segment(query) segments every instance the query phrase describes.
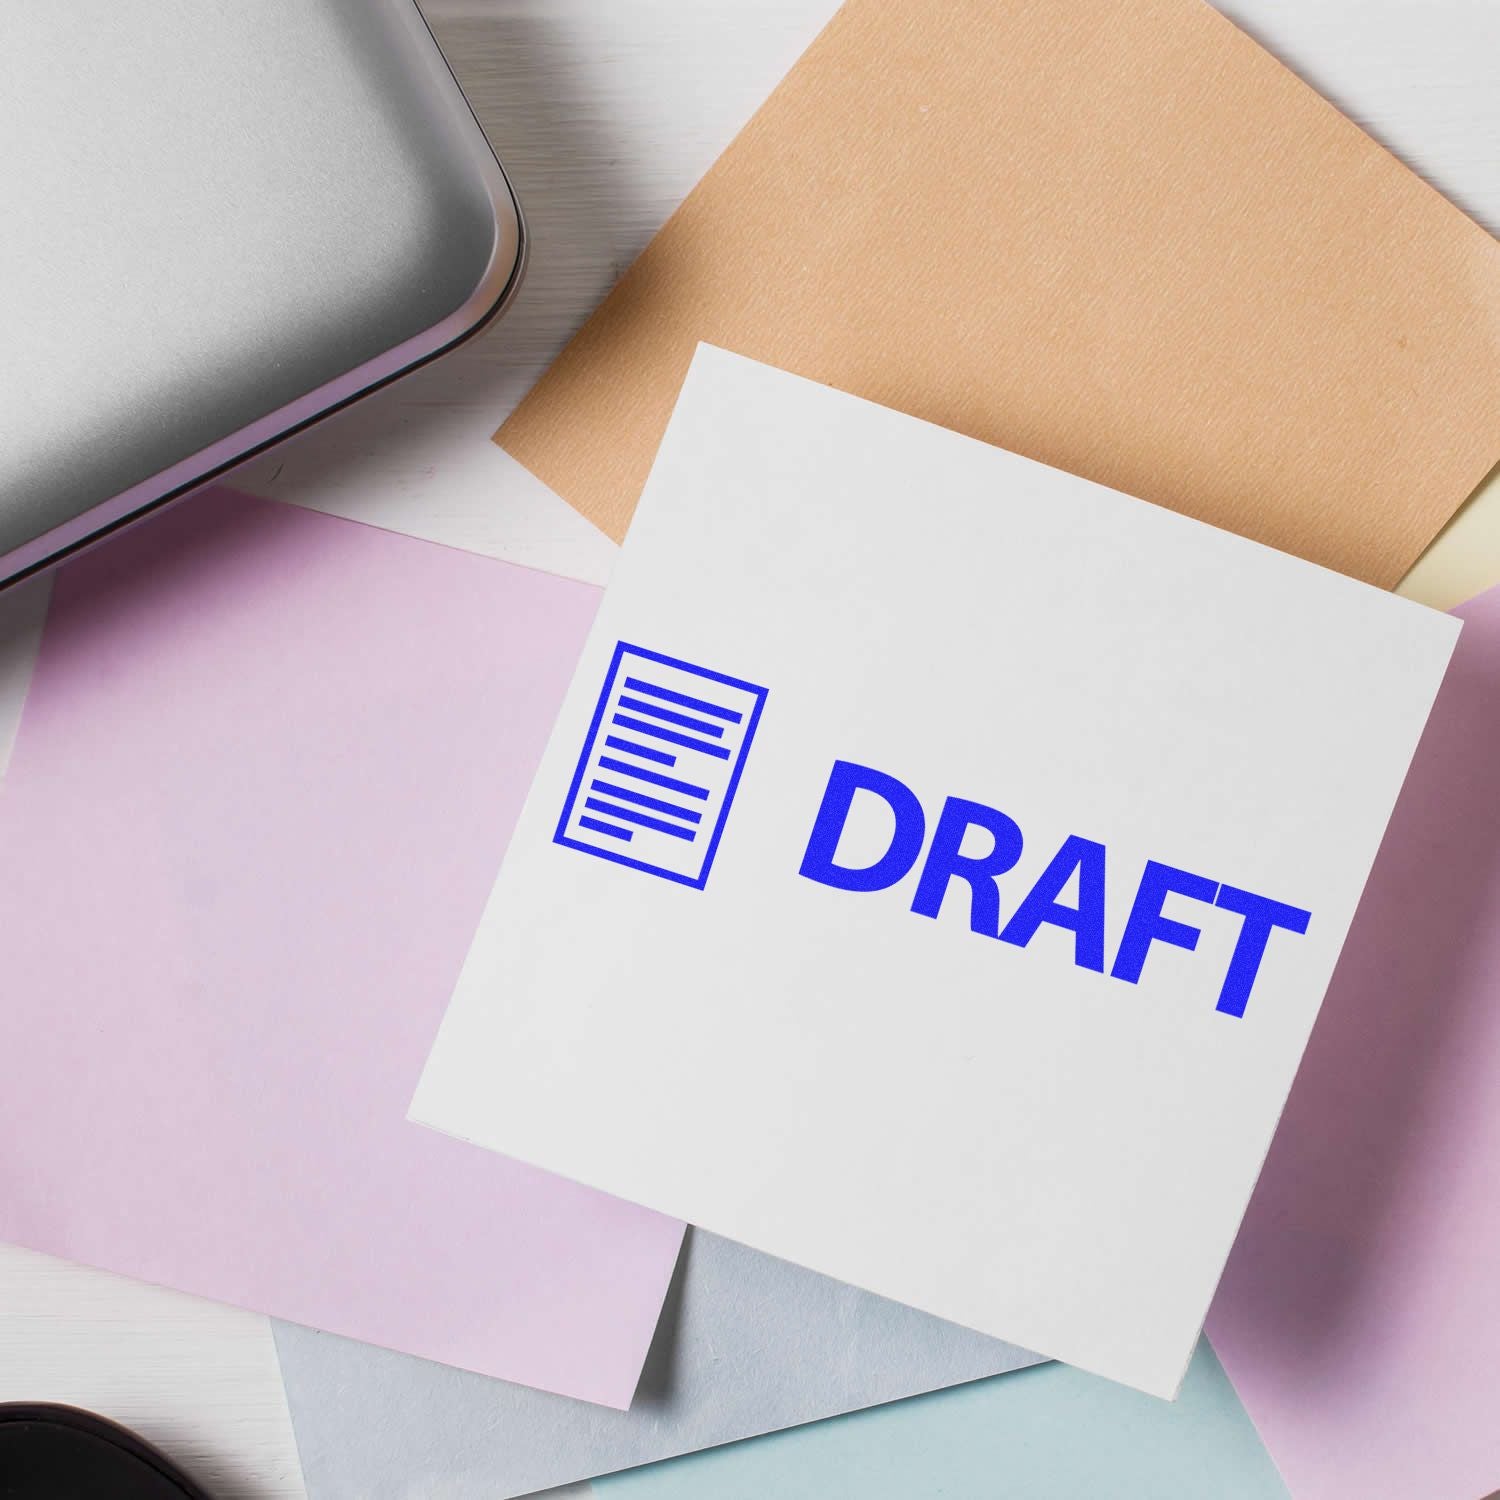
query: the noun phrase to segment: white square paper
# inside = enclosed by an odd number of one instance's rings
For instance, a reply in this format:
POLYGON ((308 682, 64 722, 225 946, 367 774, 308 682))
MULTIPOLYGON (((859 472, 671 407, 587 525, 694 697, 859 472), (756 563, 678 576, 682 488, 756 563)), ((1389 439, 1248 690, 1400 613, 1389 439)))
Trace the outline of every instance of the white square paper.
POLYGON ((1262 546, 847 395, 707 347, 699 350, 413 1107, 413 1118, 887 1296, 1164 1396, 1177 1389, 1456 634, 1454 620, 1262 546))

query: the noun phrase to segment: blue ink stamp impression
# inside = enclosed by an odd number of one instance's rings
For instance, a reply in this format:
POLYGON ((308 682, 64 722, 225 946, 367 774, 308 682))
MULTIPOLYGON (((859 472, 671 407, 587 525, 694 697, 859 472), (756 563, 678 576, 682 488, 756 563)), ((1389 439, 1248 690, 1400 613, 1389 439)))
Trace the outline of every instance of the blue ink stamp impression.
POLYGON ((615 648, 554 838, 555 843, 699 889, 705 887, 767 694, 766 688, 672 657, 620 642, 615 648))

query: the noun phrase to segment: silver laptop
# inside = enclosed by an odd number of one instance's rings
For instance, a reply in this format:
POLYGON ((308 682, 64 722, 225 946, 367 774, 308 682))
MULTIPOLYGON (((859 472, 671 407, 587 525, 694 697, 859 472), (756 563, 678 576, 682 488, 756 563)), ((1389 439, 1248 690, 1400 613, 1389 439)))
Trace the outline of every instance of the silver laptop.
POLYGON ((232 464, 460 341, 503 306, 517 282, 524 252, 521 219, 505 177, 412 0, 4 0, 0 5, 0 584, 30 574, 220 473, 232 464))

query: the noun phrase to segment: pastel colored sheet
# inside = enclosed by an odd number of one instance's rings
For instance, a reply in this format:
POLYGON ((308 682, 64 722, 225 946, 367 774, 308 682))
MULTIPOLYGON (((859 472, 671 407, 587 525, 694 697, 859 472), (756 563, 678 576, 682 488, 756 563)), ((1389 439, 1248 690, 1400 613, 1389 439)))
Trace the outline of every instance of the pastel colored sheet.
POLYGON ((1449 609, 1500 583, 1500 467, 1496 467, 1402 582, 1399 593, 1438 608, 1449 609))
POLYGON ((1297 1500, 1473 1500, 1500 1487, 1500 1404, 1494 1365, 1500 1345, 1500 1195, 1500 757, 1500 590, 1492 590, 1455 611, 1466 624, 1385 840, 1207 1325, 1215 1347, 1297 1500))
MULTIPOLYGON (((1382 585, 1393 586, 1500 456, 1500 246, 1203 0, 1051 0, 1046 4, 849 0, 622 278, 496 435, 510 455, 617 540, 623 538, 697 342, 721 345, 1382 585)), ((1288 28, 1256 7, 1235 6, 1274 35, 1288 28)), ((908 524, 920 531, 928 519, 915 495, 908 524)))
POLYGON ((640 1386, 628 1414, 491 1380, 289 1324, 276 1324, 276 1340, 310 1500, 394 1500, 440 1495, 446 1500, 501 1500, 1033 1364, 1035 1356, 712 1235, 693 1231, 687 1241, 640 1386))
POLYGON ((1171 1405, 1062 1365, 1051 1364, 600 1480, 592 1486, 595 1500, 926 1500, 1285 1500, 1286 1491, 1210 1349, 1200 1342, 1177 1401, 1171 1405))
POLYGON ((404 1112, 599 597, 593 588, 223 489, 204 495, 67 566, 59 575, 0 805, 0 930, 5 931, 4 1047, 0 1049, 0 1239, 608 1406, 629 1405, 681 1241, 678 1223, 406 1123, 404 1112))

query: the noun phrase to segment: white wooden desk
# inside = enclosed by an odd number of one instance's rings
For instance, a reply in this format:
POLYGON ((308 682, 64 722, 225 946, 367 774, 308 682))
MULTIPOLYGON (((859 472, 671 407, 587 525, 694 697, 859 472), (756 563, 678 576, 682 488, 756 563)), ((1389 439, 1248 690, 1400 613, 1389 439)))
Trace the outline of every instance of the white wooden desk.
MULTIPOLYGON (((430 0, 425 7, 521 195, 533 233, 532 272, 512 314, 469 346, 245 469, 234 481, 248 489, 578 577, 604 580, 614 548, 487 441, 492 430, 832 12, 831 0, 430 0)), ((304 1494, 268 1328, 263 1319, 12 1249, 0 1248, 0 1399, 63 1399, 87 1405, 132 1424, 174 1451, 224 1500, 294 1500, 304 1494)), ((1500 0, 1219 0, 1223 9, 1495 234, 1500 232, 1500 0)), ((36 590, 0 601, 0 756, 5 752, 43 596, 36 590)))

